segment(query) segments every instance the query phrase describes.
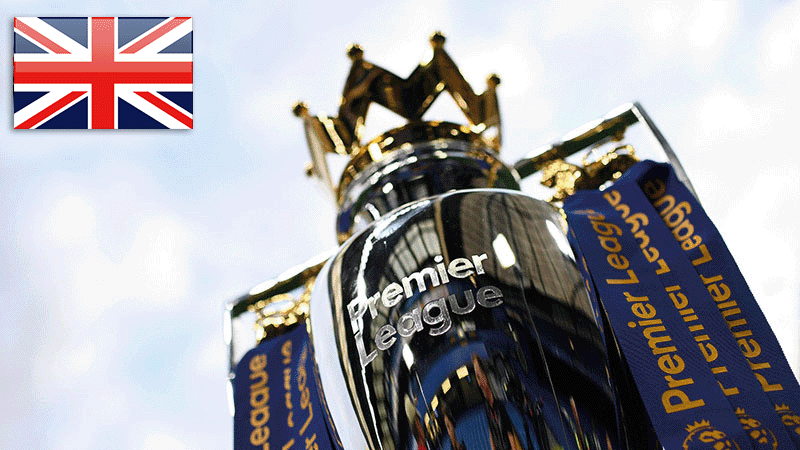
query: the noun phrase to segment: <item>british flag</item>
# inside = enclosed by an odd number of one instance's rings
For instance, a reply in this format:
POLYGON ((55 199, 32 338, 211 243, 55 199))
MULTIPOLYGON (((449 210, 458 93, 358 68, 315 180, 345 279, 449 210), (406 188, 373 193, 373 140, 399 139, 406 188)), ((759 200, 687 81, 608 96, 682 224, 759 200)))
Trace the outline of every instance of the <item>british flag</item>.
POLYGON ((192 18, 185 17, 16 17, 14 23, 14 128, 19 129, 75 129, 150 129, 154 128, 193 129, 193 107, 192 18))

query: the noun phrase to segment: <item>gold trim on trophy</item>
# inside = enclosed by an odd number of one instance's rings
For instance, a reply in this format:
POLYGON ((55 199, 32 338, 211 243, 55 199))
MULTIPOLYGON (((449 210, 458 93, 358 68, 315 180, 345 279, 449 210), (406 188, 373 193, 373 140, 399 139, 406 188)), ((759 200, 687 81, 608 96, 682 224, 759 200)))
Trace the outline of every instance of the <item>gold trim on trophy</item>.
POLYGON ((566 161, 560 158, 553 159, 545 163, 540 170, 542 174, 541 184, 547 187, 554 188, 555 192, 548 201, 553 202, 562 201, 579 190, 596 189, 618 178, 639 160, 636 156, 634 147, 628 143, 603 152, 595 148, 584 155, 580 166, 566 161), (590 160, 591 155, 600 154, 595 160, 590 160))
POLYGON ((402 78, 364 59, 362 48, 356 44, 349 46, 347 53, 353 63, 345 84, 337 117, 329 117, 323 114, 311 115, 306 104, 300 101, 293 108, 295 115, 303 119, 308 143, 312 157, 311 167, 306 173, 318 177, 336 196, 341 203, 342 192, 356 174, 370 163, 381 159, 386 152, 419 138, 418 131, 426 126, 434 136, 480 141, 498 152, 501 144, 500 131, 501 123, 496 92, 500 79, 495 73, 487 77, 487 87, 483 93, 476 95, 444 48, 445 36, 438 31, 429 38, 434 54, 429 62, 420 64, 407 78, 402 78), (391 131, 364 144, 363 142, 366 116, 371 103, 376 103, 408 120, 408 125, 391 131), (442 122, 423 122, 422 117, 442 91, 447 91, 467 118, 469 125, 459 125, 442 122), (350 161, 338 185, 334 186, 326 158, 327 154, 338 154, 350 157, 350 161), (494 136, 483 135, 489 129, 494 129, 494 136))

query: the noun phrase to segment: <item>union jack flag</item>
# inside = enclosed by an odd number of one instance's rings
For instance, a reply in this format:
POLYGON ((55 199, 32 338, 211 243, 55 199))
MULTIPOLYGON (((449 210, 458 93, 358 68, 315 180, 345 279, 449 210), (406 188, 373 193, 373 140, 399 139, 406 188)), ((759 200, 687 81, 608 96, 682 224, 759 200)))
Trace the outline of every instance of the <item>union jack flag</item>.
POLYGON ((128 17, 124 18, 106 17, 19 17, 14 19, 14 128, 19 129, 64 129, 71 128, 110 129, 193 128, 193 106, 192 19, 188 17, 128 17))

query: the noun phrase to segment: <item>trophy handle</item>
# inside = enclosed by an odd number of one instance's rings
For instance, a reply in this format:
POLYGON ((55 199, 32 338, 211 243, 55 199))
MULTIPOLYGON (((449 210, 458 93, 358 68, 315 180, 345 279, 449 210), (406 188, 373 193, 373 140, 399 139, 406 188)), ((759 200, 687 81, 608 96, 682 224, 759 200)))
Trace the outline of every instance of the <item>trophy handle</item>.
POLYGON ((555 189, 550 201, 560 201, 580 189, 594 189, 606 182, 617 178, 639 158, 652 159, 663 162, 669 162, 674 168, 680 180, 697 196, 681 164, 669 144, 639 103, 633 102, 618 107, 602 118, 588 123, 567 134, 561 141, 535 150, 514 164, 514 168, 523 179, 535 174, 541 176, 540 184, 555 189), (607 145, 614 146, 594 161, 589 161, 588 155, 591 151, 607 145), (584 150, 589 150, 585 156, 576 160, 573 156, 584 150), (641 128, 645 133, 632 136, 635 128, 641 128), (644 127, 635 127, 641 123, 644 127))
POLYGON ((226 305, 224 320, 224 337, 228 348, 229 368, 229 378, 233 378, 237 364, 244 354, 262 340, 280 334, 288 328, 304 320, 308 315, 310 290, 317 276, 328 259, 336 252, 335 248, 314 257, 307 261, 284 272, 275 278, 266 281, 252 288, 249 292, 230 302, 226 305))

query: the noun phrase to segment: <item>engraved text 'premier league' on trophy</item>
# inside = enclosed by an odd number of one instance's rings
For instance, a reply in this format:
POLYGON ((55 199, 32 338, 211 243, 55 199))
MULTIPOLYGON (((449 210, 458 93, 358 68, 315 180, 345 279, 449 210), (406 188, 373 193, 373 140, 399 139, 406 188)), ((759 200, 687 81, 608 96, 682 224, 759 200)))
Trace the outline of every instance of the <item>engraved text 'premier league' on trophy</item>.
POLYGON ((257 287, 228 304, 226 322, 235 449, 455 450, 766 449, 800 449, 800 391, 778 344, 715 228, 705 215, 671 149, 639 105, 628 104, 510 167, 499 159, 500 118, 495 90, 500 78, 490 75, 485 92, 476 95, 444 49, 444 36, 432 35, 433 56, 404 79, 366 61, 359 46, 348 49, 352 64, 337 117, 310 114, 303 103, 294 108, 303 121, 312 157, 310 172, 332 189, 338 202, 337 230, 340 247, 257 287), (376 103, 409 120, 407 124, 364 143, 364 123, 370 104, 376 103), (421 120, 441 91, 448 91, 468 120, 468 125, 421 120), (549 188, 546 202, 520 192, 519 180, 530 175, 549 188), (326 158, 337 153, 349 159, 338 184, 334 186, 326 158))

